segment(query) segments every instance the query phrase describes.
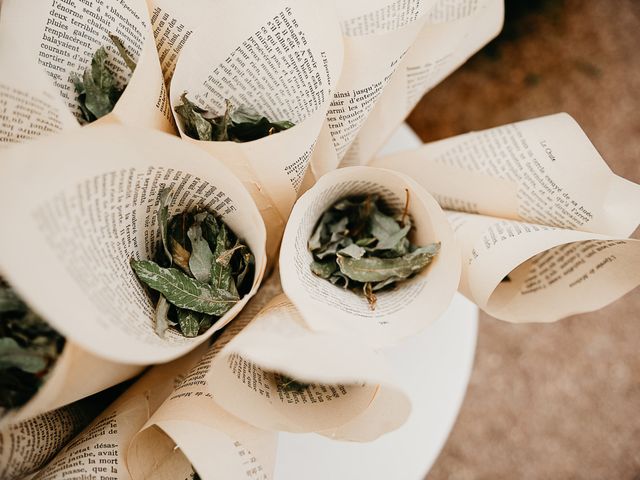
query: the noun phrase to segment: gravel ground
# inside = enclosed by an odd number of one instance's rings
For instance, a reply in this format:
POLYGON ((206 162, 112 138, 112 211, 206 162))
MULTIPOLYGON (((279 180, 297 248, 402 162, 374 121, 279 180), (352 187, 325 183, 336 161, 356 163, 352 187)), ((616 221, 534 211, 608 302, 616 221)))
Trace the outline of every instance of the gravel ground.
MULTIPOLYGON (((640 292, 638 288, 614 304, 595 313, 575 316, 551 325, 512 325, 481 315, 476 361, 465 402, 448 442, 427 479, 640 479, 640 292)), ((425 97, 408 120, 425 142, 560 111, 569 112, 580 124, 614 172, 640 184, 640 0, 558 1, 506 0, 507 20, 501 36, 425 97)))

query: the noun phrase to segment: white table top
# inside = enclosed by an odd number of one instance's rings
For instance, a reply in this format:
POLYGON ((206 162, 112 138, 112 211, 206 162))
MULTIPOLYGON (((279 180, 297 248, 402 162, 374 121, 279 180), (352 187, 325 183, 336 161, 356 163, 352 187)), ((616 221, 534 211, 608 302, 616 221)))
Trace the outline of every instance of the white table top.
MULTIPOLYGON (((397 376, 398 383, 405 388, 411 399, 413 409, 407 423, 399 429, 369 443, 354 443, 331 440, 314 434, 280 434, 275 473, 275 480, 352 480, 357 479, 378 480, 422 480, 440 452, 455 421, 465 393, 473 363, 477 333, 478 310, 476 306, 457 293, 450 307, 438 320, 422 333, 385 352, 397 376)), ((384 154, 414 147, 421 142, 407 125, 402 125, 384 149, 384 154)))

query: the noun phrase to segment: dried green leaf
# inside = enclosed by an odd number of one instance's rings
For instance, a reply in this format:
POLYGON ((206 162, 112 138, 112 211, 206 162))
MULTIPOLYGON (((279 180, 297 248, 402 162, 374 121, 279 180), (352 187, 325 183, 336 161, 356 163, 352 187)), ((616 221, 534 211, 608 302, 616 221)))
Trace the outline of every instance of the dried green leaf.
POLYGON ((0 286, 0 314, 5 312, 24 313, 26 312, 27 308, 20 298, 14 293, 12 289, 5 287, 0 286))
POLYGON ((131 264, 139 279, 148 286, 164 295, 169 302, 179 308, 191 310, 212 315, 222 316, 238 301, 238 297, 233 295, 226 290, 201 283, 178 270, 173 268, 163 268, 151 261, 145 260, 132 260, 131 264))
POLYGON ((211 279, 212 265, 214 260, 214 256, 209 244, 202 234, 202 229, 200 223, 194 223, 189 229, 187 234, 190 240, 192 249, 189 261, 189 268, 194 277, 200 282, 209 283, 211 279))
POLYGON ((214 215, 208 212, 204 212, 207 213, 201 223, 202 232, 203 236, 207 241, 211 248, 215 250, 216 243, 219 230, 218 222, 214 215))
POLYGON ((198 107, 188 100, 185 92, 181 97, 183 103, 175 108, 176 113, 182 118, 185 133, 193 138, 210 141, 223 141, 246 142, 255 140, 285 130, 295 125, 289 121, 280 121, 272 122, 265 117, 245 107, 234 108, 228 100, 225 103, 225 111, 221 116, 198 107))
POLYGON ((116 47, 120 55, 123 59, 128 68, 133 72, 136 67, 136 63, 133 59, 128 53, 126 49, 121 41, 116 35, 110 34, 109 36, 116 47))
POLYGON ((96 51, 92 60, 90 68, 86 69, 83 78, 83 83, 85 92, 84 105, 87 110, 97 119, 111 112, 120 96, 122 91, 118 88, 114 77, 106 65, 107 55, 106 50, 102 47, 96 51))
POLYGON ((180 330, 185 337, 194 337, 198 335, 200 329, 200 325, 202 320, 202 314, 189 310, 182 309, 178 309, 177 313, 180 330))
POLYGON ((386 280, 392 277, 406 278, 415 273, 416 273, 429 264, 434 254, 427 246, 424 250, 420 249, 398 258, 381 258, 373 257, 356 259, 337 256, 337 262, 342 273, 354 280, 362 282, 378 282, 386 280))
POLYGON ((39 352, 30 350, 22 347, 12 338, 0 338, 0 370, 12 368, 17 368, 29 373, 38 373, 44 370, 47 366, 47 362, 39 352))
POLYGON ((188 100, 185 93, 181 96, 182 104, 174 108, 176 112, 179 115, 183 122, 183 129, 187 135, 198 140, 211 141, 213 129, 211 123, 205 119, 202 115, 204 111, 188 100))
POLYGON ((367 250, 355 244, 351 244, 339 250, 337 253, 340 256, 347 256, 356 259, 360 259, 366 254, 367 250))
POLYGON ((313 261, 311 265, 311 269, 314 274, 322 278, 326 279, 330 278, 332 274, 338 270, 338 266, 335 260, 331 258, 331 260, 323 262, 313 261))

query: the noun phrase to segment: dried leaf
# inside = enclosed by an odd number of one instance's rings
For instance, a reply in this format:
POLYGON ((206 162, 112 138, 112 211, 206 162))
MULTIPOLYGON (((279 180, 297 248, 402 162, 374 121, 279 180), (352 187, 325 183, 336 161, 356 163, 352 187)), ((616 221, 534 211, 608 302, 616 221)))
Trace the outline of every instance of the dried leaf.
POLYGON ((182 309, 178 309, 177 313, 180 330, 185 337, 194 337, 198 335, 200 329, 200 325, 202 320, 202 314, 188 310, 182 309))
POLYGON ((355 244, 351 244, 341 249, 337 252, 338 256, 347 256, 355 259, 359 259, 363 257, 367 252, 365 249, 355 244))
POLYGON ((322 278, 326 279, 330 278, 332 274, 338 270, 338 266, 334 259, 325 262, 313 261, 311 265, 311 269, 314 274, 322 278))
POLYGON ((194 223, 188 230, 187 234, 190 240, 192 249, 189 261, 189 268, 194 277, 200 282, 209 283, 211 279, 212 264, 214 260, 214 256, 207 241, 203 237, 200 223, 194 223))
POLYGON ((26 305, 22 301, 13 291, 12 289, 0 286, 0 314, 7 312, 21 313, 25 313, 27 309, 26 305))
POLYGON ((12 368, 17 368, 29 373, 36 373, 40 372, 46 368, 47 363, 40 353, 23 348, 12 338, 0 338, 0 370, 12 368))
POLYGON ((204 111, 188 100, 185 93, 181 96, 182 104, 175 108, 176 113, 180 116, 183 121, 183 128, 188 136, 199 140, 210 141, 212 140, 212 131, 213 131, 211 123, 202 116, 202 112, 204 111))
POLYGON ((406 278, 422 269, 430 262, 434 255, 431 251, 416 251, 397 258, 381 258, 373 257, 356 259, 337 256, 337 262, 342 273, 354 280, 362 282, 378 282, 386 280, 392 277, 406 278))
POLYGON ((433 256, 437 254, 439 245, 435 244, 424 247, 416 247, 407 239, 412 226, 408 211, 408 202, 400 214, 394 216, 388 213, 376 195, 362 195, 339 199, 320 218, 307 245, 315 258, 310 267, 314 274, 329 281, 335 285, 350 289, 365 296, 373 309, 377 300, 375 292, 388 288, 414 275, 428 264, 433 256))
MULTIPOLYGON (((100 47, 93 56, 90 67, 86 68, 82 78, 72 73, 71 78, 74 84, 83 120, 89 124, 112 111, 126 87, 121 88, 117 85, 115 77, 107 65, 107 53, 104 47, 100 47)), ((119 38, 114 35, 110 36, 123 59, 132 72, 137 66, 126 50, 119 38)))
POLYGON ((203 284, 174 268, 162 268, 152 261, 144 260, 132 260, 131 264, 139 279, 148 286, 164 295, 169 302, 179 308, 191 310, 212 315, 222 316, 238 301, 238 297, 233 295, 226 290, 214 287, 208 284, 203 284))
POLYGON ((173 263, 181 268, 183 272, 189 275, 191 274, 189 265, 190 255, 189 251, 185 249, 182 245, 175 240, 171 238, 171 252, 173 263))
POLYGON ((295 126, 291 121, 278 121, 272 122, 265 117, 245 107, 234 108, 228 100, 225 103, 225 112, 220 116, 201 108, 189 101, 185 93, 181 96, 182 104, 176 107, 175 111, 182 120, 185 133, 193 138, 209 141, 223 141, 246 142, 253 141, 295 126))
POLYGON ((133 72, 136 67, 136 63, 133 59, 128 53, 126 49, 120 39, 116 36, 110 33, 109 36, 116 47, 120 55, 129 69, 133 72))
POLYGON ((159 197, 159 207, 157 215, 157 220, 160 227, 161 239, 164 252, 170 266, 172 264, 173 260, 170 248, 168 236, 168 218, 169 205, 172 200, 172 196, 171 189, 166 187, 161 190, 159 197))
POLYGON ((170 304, 163 295, 160 295, 155 311, 154 315, 155 333, 161 337, 164 338, 166 330, 169 328, 169 320, 168 316, 170 307, 170 304))

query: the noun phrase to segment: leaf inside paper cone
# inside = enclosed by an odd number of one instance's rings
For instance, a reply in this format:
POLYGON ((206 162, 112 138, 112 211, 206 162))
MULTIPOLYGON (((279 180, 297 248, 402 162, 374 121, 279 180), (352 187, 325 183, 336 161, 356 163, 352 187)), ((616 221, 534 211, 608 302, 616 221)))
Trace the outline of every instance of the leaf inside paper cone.
POLYGON ((204 332, 235 305, 252 288, 255 260, 250 250, 226 225, 211 212, 196 209, 178 214, 169 219, 168 214, 169 203, 172 197, 168 188, 163 188, 160 193, 159 210, 157 214, 161 240, 156 262, 149 260, 131 260, 131 265, 139 280, 151 289, 160 294, 155 313, 155 331, 162 338, 169 327, 175 327, 186 337, 194 337, 204 332))
MULTIPOLYGON (((348 288, 365 297, 373 310, 377 301, 376 293, 411 277, 427 266, 438 253, 440 245, 436 243, 421 247, 413 245, 408 238, 413 225, 407 213, 408 202, 403 212, 397 215, 392 214, 377 195, 361 195, 340 199, 322 214, 308 242, 308 247, 314 259, 310 267, 314 274, 344 288, 348 288)), ((407 203, 410 198, 407 192, 407 203)))
POLYGON ((225 290, 196 281, 175 268, 163 268, 153 262, 145 260, 134 261, 131 264, 139 278, 151 288, 159 292, 171 303, 177 307, 218 316, 223 315, 237 302, 238 298, 225 290))
POLYGON ((280 121, 273 121, 245 106, 234 107, 228 99, 225 103, 225 111, 220 115, 204 109, 189 100, 185 92, 180 97, 182 103, 175 107, 175 111, 182 121, 183 130, 189 137, 205 141, 219 141, 248 142, 272 135, 295 126, 288 120, 280 121))

